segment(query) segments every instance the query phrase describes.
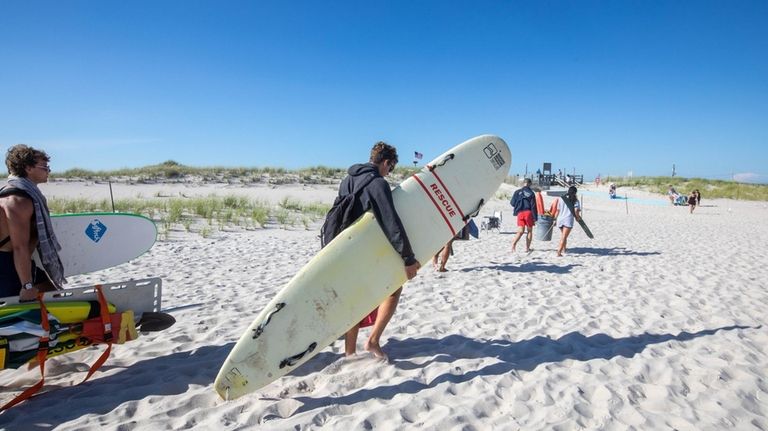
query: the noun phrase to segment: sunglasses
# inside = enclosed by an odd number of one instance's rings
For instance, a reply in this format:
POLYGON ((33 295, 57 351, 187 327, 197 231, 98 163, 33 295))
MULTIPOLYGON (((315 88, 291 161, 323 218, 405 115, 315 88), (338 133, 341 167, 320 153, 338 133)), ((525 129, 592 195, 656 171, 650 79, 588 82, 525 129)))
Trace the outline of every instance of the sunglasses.
POLYGON ((396 163, 394 163, 390 162, 389 164, 388 162, 389 169, 389 173, 393 172, 396 166, 396 163))
POLYGON ((36 165, 33 167, 44 170, 48 172, 51 172, 50 166, 46 165, 36 165))

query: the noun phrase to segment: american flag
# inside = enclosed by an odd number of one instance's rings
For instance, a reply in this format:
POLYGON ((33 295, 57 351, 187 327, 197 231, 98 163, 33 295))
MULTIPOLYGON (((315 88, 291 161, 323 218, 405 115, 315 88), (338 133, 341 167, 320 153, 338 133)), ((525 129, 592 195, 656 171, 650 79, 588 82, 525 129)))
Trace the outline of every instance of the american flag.
POLYGON ((415 151, 414 154, 414 158, 418 160, 421 160, 423 158, 423 154, 415 151))

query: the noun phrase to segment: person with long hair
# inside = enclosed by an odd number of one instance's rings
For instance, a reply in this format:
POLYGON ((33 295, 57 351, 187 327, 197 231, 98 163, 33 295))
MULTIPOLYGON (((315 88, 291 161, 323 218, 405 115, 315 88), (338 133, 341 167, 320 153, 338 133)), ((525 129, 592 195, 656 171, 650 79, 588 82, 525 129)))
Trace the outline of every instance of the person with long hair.
POLYGON ((562 256, 566 249, 567 245, 567 240, 573 228, 575 219, 580 219, 580 204, 577 198, 577 188, 574 186, 570 186, 567 193, 558 200, 556 225, 561 230, 561 240, 557 250, 557 256, 562 256), (571 211, 569 207, 574 207, 574 212, 571 211))

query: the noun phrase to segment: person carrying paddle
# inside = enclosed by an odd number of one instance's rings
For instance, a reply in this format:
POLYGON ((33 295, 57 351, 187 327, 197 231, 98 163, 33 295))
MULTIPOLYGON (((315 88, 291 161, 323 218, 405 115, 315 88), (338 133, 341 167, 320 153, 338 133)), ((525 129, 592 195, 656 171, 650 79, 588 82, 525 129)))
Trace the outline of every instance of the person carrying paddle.
POLYGON ((533 235, 533 227, 538 218, 537 207, 535 201, 535 195, 533 191, 530 187, 531 183, 531 179, 525 178, 523 183, 523 187, 515 191, 510 202, 514 209, 512 214, 517 216, 518 231, 513 239, 512 250, 514 252, 518 242, 527 228, 526 243, 526 252, 530 252, 533 235))
MULTIPOLYGON (((401 220, 395 209, 389 184, 384 178, 393 171, 398 161, 396 148, 383 142, 378 142, 372 147, 368 163, 352 165, 348 170, 348 176, 343 179, 339 188, 339 196, 343 197, 354 193, 356 198, 352 208, 352 219, 357 219, 371 209, 379 225, 393 247, 403 259, 404 268, 408 281, 414 277, 421 265, 416 259, 401 220)), ((345 352, 347 356, 355 354, 358 332, 361 325, 374 325, 364 348, 379 358, 387 358, 380 346, 380 338, 385 328, 395 311, 402 291, 401 286, 375 310, 361 322, 350 329, 345 335, 345 352)))
POLYGON ((567 244, 567 240, 570 233, 573 228, 574 223, 574 219, 578 219, 581 217, 580 212, 580 204, 577 198, 577 188, 574 186, 570 186, 566 194, 557 200, 557 217, 556 226, 560 229, 562 234, 560 243, 557 252, 557 256, 561 257, 565 251, 567 244), (574 208, 573 212, 570 210, 570 206, 574 208))
POLYGON ((18 295, 21 301, 35 300, 38 292, 55 290, 65 282, 63 267, 57 251, 61 249, 52 228, 47 202, 37 185, 47 182, 50 169, 48 164, 50 157, 44 152, 25 145, 16 145, 7 150, 6 163, 10 176, 7 185, 0 188, 0 298, 18 295), (36 248, 45 271, 37 267, 32 259, 32 255, 36 248))

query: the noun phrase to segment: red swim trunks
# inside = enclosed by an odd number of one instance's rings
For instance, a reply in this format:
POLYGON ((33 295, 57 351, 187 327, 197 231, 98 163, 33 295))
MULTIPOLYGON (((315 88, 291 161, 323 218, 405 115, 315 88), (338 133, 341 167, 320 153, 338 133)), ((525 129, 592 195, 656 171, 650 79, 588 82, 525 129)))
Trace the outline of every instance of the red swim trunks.
POLYGON ((533 215, 531 210, 523 210, 518 213, 517 218, 517 226, 526 226, 530 228, 534 227, 534 220, 533 215))

